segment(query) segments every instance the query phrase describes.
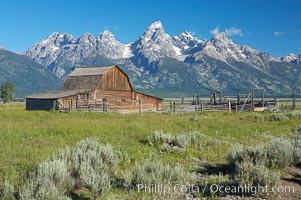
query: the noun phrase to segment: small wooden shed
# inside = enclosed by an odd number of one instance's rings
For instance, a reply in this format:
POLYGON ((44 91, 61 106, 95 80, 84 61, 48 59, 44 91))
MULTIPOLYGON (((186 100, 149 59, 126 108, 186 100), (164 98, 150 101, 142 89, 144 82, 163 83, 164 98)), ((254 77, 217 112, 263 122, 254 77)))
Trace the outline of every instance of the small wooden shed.
POLYGON ((161 109, 163 99, 149 95, 134 91, 126 73, 121 70, 118 66, 114 65, 115 66, 95 67, 81 67, 77 68, 71 73, 67 77, 64 83, 62 90, 33 95, 26 97, 26 110, 62 110, 67 111, 76 110, 99 111, 106 111, 110 110, 112 111, 133 112, 152 111, 156 111, 161 109))

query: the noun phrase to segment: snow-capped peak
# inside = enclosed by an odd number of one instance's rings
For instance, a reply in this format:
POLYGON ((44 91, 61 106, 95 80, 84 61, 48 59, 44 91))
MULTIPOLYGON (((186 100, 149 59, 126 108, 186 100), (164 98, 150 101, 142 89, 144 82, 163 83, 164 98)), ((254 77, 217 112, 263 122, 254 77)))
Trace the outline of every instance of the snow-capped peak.
POLYGON ((193 53, 197 51, 200 51, 204 43, 205 42, 193 36, 190 32, 186 31, 176 36, 173 37, 173 42, 174 46, 178 47, 183 55, 187 55, 193 53))
POLYGON ((297 64, 301 63, 301 54, 299 55, 293 54, 295 53, 292 53, 288 54, 288 55, 284 57, 280 57, 279 59, 283 61, 297 64))
POLYGON ((181 36, 186 38, 190 38, 194 39, 195 37, 192 35, 193 34, 187 31, 184 32, 180 34, 181 36))
POLYGON ((53 32, 52 34, 47 37, 48 38, 44 40, 43 39, 42 44, 46 45, 47 43, 48 45, 53 44, 58 47, 66 44, 75 43, 76 41, 76 39, 70 34, 63 32, 64 33, 53 32))
POLYGON ((114 34, 107 30, 104 30, 97 38, 97 48, 99 52, 109 58, 116 59, 128 58, 132 56, 132 53, 129 45, 125 45, 116 40, 114 34))
POLYGON ((159 59, 165 57, 177 58, 179 53, 180 53, 179 49, 174 47, 172 40, 172 38, 166 33, 165 32, 161 22, 160 21, 156 21, 149 26, 144 33, 137 41, 133 43, 132 48, 133 52, 137 54, 141 54, 151 62, 159 59))
POLYGON ((156 29, 163 28, 161 21, 156 21, 152 23, 148 28, 149 29, 156 29))
POLYGON ((79 38, 79 43, 83 42, 86 43, 95 43, 95 38, 91 33, 85 32, 87 33, 83 33, 85 34, 79 38))

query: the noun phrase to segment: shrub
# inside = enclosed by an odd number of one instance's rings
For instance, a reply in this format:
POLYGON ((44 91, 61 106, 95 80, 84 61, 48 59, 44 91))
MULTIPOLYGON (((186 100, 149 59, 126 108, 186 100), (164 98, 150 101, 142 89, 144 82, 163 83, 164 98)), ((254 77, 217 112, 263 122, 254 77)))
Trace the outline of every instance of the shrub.
POLYGON ((200 143, 200 138, 204 136, 204 135, 199 132, 193 132, 189 133, 186 137, 187 137, 187 141, 189 145, 196 146, 198 146, 200 143))
POLYGON ((180 183, 184 183, 185 179, 187 178, 187 174, 185 171, 183 166, 179 164, 172 166, 168 164, 163 164, 163 162, 159 160, 153 161, 155 160, 147 160, 141 164, 136 163, 134 166, 133 170, 124 174, 124 178, 127 185, 130 185, 135 186, 138 184, 144 184, 148 185, 155 184, 161 184, 180 183))
POLYGON ((227 155, 227 160, 230 165, 235 168, 238 165, 247 161, 252 163, 255 165, 265 163, 266 159, 266 156, 262 146, 254 147, 249 147, 245 148, 241 145, 240 144, 236 144, 230 149, 227 155))
POLYGON ((12 185, 7 181, 6 180, 2 186, 0 186, 0 199, 3 200, 10 200, 15 199, 14 194, 15 193, 14 186, 12 185))
POLYGON ((263 186, 275 186, 280 179, 280 173, 269 170, 267 167, 262 164, 253 164, 255 163, 249 161, 245 161, 245 162, 238 164, 235 171, 234 180, 237 185, 242 186, 242 187, 246 185, 249 186, 256 186, 254 187, 263 186))
POLYGON ((38 165, 38 166, 31 176, 26 185, 20 188, 19 192, 20 198, 25 200, 30 199, 69 200, 69 196, 72 194, 72 199, 82 196, 81 192, 84 192, 85 196, 92 197, 94 198, 108 191, 111 187, 110 180, 110 175, 114 167, 118 161, 118 157, 116 153, 114 153, 110 145, 102 145, 91 139, 87 139, 80 142, 72 149, 68 148, 64 151, 60 151, 47 160, 38 165))
POLYGON ((291 113, 287 113, 286 116, 290 119, 300 119, 301 117, 301 113, 299 112, 289 112, 291 113))
POLYGON ((244 152, 243 145, 239 144, 234 144, 230 150, 228 152, 226 156, 226 159, 231 166, 234 167, 235 167, 236 162, 237 163, 241 163, 244 159, 244 155, 243 157, 244 152))
POLYGON ((195 145, 195 146, 199 144, 199 138, 203 135, 198 132, 195 132, 187 134, 180 134, 176 136, 173 136, 162 131, 154 131, 151 136, 148 137, 148 143, 157 147, 158 148, 163 152, 174 152, 183 151, 185 150, 187 146, 191 145, 195 145))
POLYGON ((288 140, 283 138, 274 138, 265 146, 264 151, 266 152, 267 158, 267 167, 283 168, 289 166, 293 164, 294 154, 294 147, 292 143, 288 140))
POLYGON ((279 182, 280 178, 280 173, 270 168, 276 168, 280 169, 289 165, 292 164, 293 156, 293 146, 288 140, 280 138, 272 138, 270 142, 264 146, 252 147, 244 147, 239 144, 233 146, 229 151, 227 155, 227 160, 232 169, 232 176, 235 183, 240 186, 248 185, 256 187, 261 186, 273 186, 279 182))
POLYGON ((112 169, 112 167, 116 165, 118 161, 118 157, 113 151, 111 145, 101 145, 96 142, 92 140, 84 140, 77 145, 71 155, 72 170, 70 171, 75 175, 77 179, 81 179, 83 182, 85 187, 89 189, 96 195, 107 192, 110 188, 110 181, 109 174, 112 169))
POLYGON ((54 200, 56 199, 61 200, 70 199, 66 195, 72 189, 74 184, 73 180, 68 172, 67 166, 65 162, 61 160, 54 159, 50 159, 43 162, 39 165, 34 173, 28 182, 26 186, 22 187, 20 191, 20 200, 35 199, 45 199, 54 200))
MULTIPOLYGON (((247 121, 250 118, 256 121, 256 122, 273 121, 280 121, 288 119, 300 119, 301 117, 301 113, 299 112, 290 112, 288 113, 273 113, 266 115, 262 115, 257 113, 253 113, 253 114, 246 117, 247 121)), ((243 117, 242 119, 244 119, 243 117)))
POLYGON ((181 151, 185 150, 187 143, 185 135, 179 135, 176 137, 172 136, 172 135, 164 133, 163 131, 156 131, 149 137, 148 138, 148 142, 150 145, 154 145, 162 151, 165 152, 170 152, 181 151))
POLYGON ((289 119, 288 118, 286 114, 278 113, 272 113, 272 114, 265 116, 265 121, 281 121, 285 119, 289 119))
POLYGON ((241 145, 234 145, 229 151, 226 158, 229 164, 234 168, 239 164, 243 163, 247 161, 251 162, 255 165, 262 164, 269 168, 273 167, 274 168, 283 168, 292 165, 294 162, 294 155, 295 149, 293 145, 289 140, 282 138, 272 138, 269 143, 268 143, 263 147, 260 146, 256 147, 244 147, 241 145))

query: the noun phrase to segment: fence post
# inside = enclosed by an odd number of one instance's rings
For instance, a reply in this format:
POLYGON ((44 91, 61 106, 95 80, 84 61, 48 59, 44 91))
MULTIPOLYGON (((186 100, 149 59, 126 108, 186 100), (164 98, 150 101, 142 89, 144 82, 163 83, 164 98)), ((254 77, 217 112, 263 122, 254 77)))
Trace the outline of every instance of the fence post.
POLYGON ((105 101, 103 101, 103 112, 107 112, 107 106, 105 101))
POLYGON ((292 110, 296 110, 296 88, 294 85, 292 88, 292 110))
POLYGON ((71 110, 71 101, 68 101, 69 109, 69 113, 71 110))
POLYGON ((175 112, 176 108, 175 104, 175 100, 173 103, 173 112, 175 112))
POLYGON ((254 111, 254 88, 252 88, 251 91, 251 111, 254 111))
POLYGON ((142 101, 140 97, 139 99, 139 114, 143 113, 142 112, 142 101))
POLYGON ((195 95, 193 95, 192 105, 195 105, 195 95))
POLYGON ((76 99, 76 110, 78 110, 78 101, 79 99, 77 94, 76 99))
POLYGON ((228 109, 231 114, 231 102, 229 100, 228 105, 228 109))

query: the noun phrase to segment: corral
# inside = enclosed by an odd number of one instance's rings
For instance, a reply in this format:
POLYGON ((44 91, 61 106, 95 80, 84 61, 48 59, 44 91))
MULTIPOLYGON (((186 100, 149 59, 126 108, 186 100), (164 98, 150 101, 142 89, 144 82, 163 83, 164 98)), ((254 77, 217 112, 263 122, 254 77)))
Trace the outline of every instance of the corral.
POLYGON ((300 100, 296 100, 296 92, 295 88, 292 88, 292 96, 285 98, 278 98, 269 96, 265 97, 265 89, 256 87, 258 88, 251 88, 249 93, 243 94, 238 94, 234 96, 224 96, 221 91, 213 92, 210 94, 196 94, 191 97, 171 98, 164 99, 170 104, 164 108, 173 112, 179 112, 208 111, 227 111, 232 112, 252 111, 256 112, 261 111, 280 111, 282 112, 287 111, 296 110, 296 102, 300 102, 300 100))
POLYGON ((26 110, 51 110, 70 111, 74 110, 91 111, 103 111, 132 112, 157 111, 161 109, 162 101, 163 99, 149 95, 134 91, 127 75, 116 65, 115 66, 97 67, 80 67, 75 69, 72 73, 68 75, 61 90, 57 91, 47 92, 26 97, 26 110))

